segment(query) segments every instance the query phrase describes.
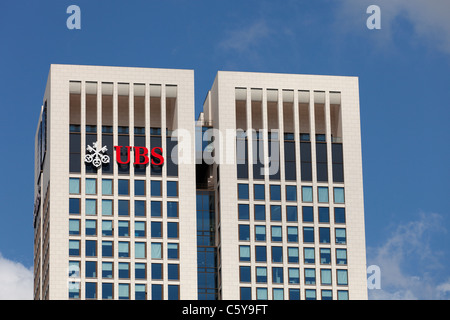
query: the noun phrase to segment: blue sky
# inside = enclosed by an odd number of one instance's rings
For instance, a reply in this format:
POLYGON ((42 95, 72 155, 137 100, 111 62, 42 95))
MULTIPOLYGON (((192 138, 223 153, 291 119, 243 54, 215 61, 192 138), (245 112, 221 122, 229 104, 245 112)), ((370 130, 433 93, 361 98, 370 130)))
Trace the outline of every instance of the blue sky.
POLYGON ((19 1, 0 2, 0 34, 2 46, 0 53, 0 82, 2 115, 0 121, 3 154, 0 163, 3 172, 0 187, 0 299, 13 295, 30 297, 30 269, 33 263, 33 233, 32 224, 33 194, 34 136, 50 63, 195 69, 196 108, 198 112, 218 70, 319 74, 358 76, 360 80, 360 94, 367 253, 368 264, 380 265, 382 289, 369 291, 370 298, 395 299, 450 299, 450 272, 449 227, 450 135, 450 20, 445 16, 450 10, 450 2, 443 0, 399 0, 394 3, 386 0, 294 1, 225 1, 19 1), (372 4, 380 5, 381 12, 381 30, 370 30, 366 27, 367 7, 372 4), (81 10, 81 30, 69 30, 66 26, 67 6, 77 4, 81 10))

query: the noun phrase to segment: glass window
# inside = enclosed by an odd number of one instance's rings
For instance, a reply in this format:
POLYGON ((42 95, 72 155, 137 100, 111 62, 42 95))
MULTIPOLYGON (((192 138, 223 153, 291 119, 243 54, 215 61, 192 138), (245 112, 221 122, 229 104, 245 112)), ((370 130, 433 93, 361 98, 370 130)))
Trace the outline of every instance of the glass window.
POLYGON ((328 187, 318 187, 318 199, 319 203, 328 203, 329 199, 328 198, 328 187))
POLYGON ((135 263, 135 279, 146 279, 146 264, 144 263, 135 263))
POLYGON ((336 299, 341 300, 348 300, 349 298, 348 291, 346 290, 338 290, 337 292, 338 298, 336 299))
POLYGON ((243 262, 250 261, 250 246, 241 246, 243 245, 239 246, 239 253, 240 261, 245 261, 243 262))
POLYGON ((279 205, 272 205, 270 206, 271 210, 271 221, 281 221, 281 206, 279 205))
POLYGON ((97 262, 95 261, 86 261, 85 266, 85 274, 86 278, 96 278, 97 276, 97 262))
POLYGON ((238 184, 238 199, 243 200, 248 200, 249 198, 249 191, 248 184, 238 184))
POLYGON ((118 287, 119 300, 126 300, 130 299, 129 295, 130 289, 129 284, 121 283, 120 284, 119 282, 118 287))
POLYGON ((347 263, 347 250, 345 249, 336 249, 336 264, 341 265, 346 265, 347 263))
POLYGON ((321 293, 322 295, 321 300, 332 300, 332 290, 322 290, 321 293))
POLYGON ((113 242, 111 241, 102 241, 102 257, 113 257, 113 242))
POLYGON ((160 217, 162 216, 162 212, 161 201, 151 201, 151 216, 154 217, 160 217))
POLYGON ((176 181, 167 181, 167 197, 177 197, 178 195, 178 182, 176 181))
POLYGON ((295 206, 286 206, 286 218, 288 222, 294 222, 298 221, 297 207, 295 206))
POLYGON ((255 241, 266 241, 266 229, 265 225, 256 225, 255 228, 255 241))
POLYGON ((86 215, 96 215, 97 213, 97 200, 95 199, 86 199, 85 202, 85 211, 86 215))
POLYGON ((118 235, 121 237, 129 237, 129 221, 118 221, 118 235))
POLYGON ((275 283, 283 283, 283 268, 281 267, 272 267, 272 282, 275 283))
POLYGON ((167 202, 167 217, 172 218, 177 218, 178 216, 178 202, 169 202, 171 201, 167 202))
POLYGON ((135 284, 135 300, 146 300, 146 285, 144 284, 135 284))
POLYGON ((151 180, 151 196, 160 196, 162 195, 161 186, 161 181, 157 181, 153 180, 152 182, 151 180))
POLYGON ((321 269, 321 284, 324 285, 331 285, 331 269, 321 269))
POLYGON ((129 216, 129 200, 118 200, 118 215, 121 216, 129 216))
POLYGON ((267 300, 268 298, 267 288, 256 288, 257 300, 267 300))
POLYGON ((322 243, 330 243, 330 228, 325 227, 321 227, 320 229, 319 227, 319 242, 322 243))
POLYGON ((276 242, 281 242, 282 240, 282 227, 280 226, 272 226, 271 229, 271 241, 276 242))
POLYGON ((255 246, 255 261, 260 262, 266 262, 267 260, 267 253, 266 246, 255 246))
POLYGON ((129 279, 130 277, 129 263, 119 262, 118 267, 118 273, 119 279, 129 279))
POLYGON ((106 300, 110 300, 113 299, 113 283, 102 283, 102 299, 106 300))
POLYGON ((85 232, 86 236, 96 236, 97 234, 97 229, 96 224, 97 226, 97 221, 95 220, 86 220, 85 225, 85 232))
POLYGON ((134 183, 135 191, 134 189, 135 196, 145 196, 146 194, 146 181, 144 180, 135 180, 134 183))
POLYGON ((102 179, 102 194, 105 195, 112 195, 113 193, 112 183, 112 179, 102 179))
POLYGON ((312 191, 312 187, 308 186, 302 186, 302 201, 305 202, 312 202, 313 200, 312 191))
POLYGON ((305 275, 305 284, 308 285, 315 285, 315 269, 310 268, 306 268, 304 269, 305 275))
POLYGON ((128 258, 129 256, 129 242, 119 242, 118 245, 118 254, 119 258, 123 257, 128 258))
POLYGON ((288 247, 288 262, 291 263, 298 263, 299 261, 299 251, 297 247, 288 247))
POLYGON ((343 203, 345 202, 344 195, 344 188, 340 187, 335 187, 334 190, 334 203, 343 203))
POLYGON ((248 220, 249 218, 249 205, 247 204, 239 204, 238 206, 238 210, 239 220, 248 220))
POLYGON ((102 215, 107 216, 112 216, 113 214, 113 201, 111 200, 107 200, 103 199, 102 202, 102 215))
POLYGON ((314 264, 315 262, 315 249, 313 248, 304 248, 304 263, 307 264, 314 264))
POLYGON ((112 227, 113 225, 113 221, 111 220, 102 220, 102 236, 111 236, 113 235, 113 231, 112 227))
POLYGON ((69 193, 72 194, 80 194, 80 179, 78 178, 69 178, 69 193))
POLYGON ((69 256, 80 256, 80 241, 78 240, 69 240, 69 256))
POLYGON ((298 289, 289 288, 289 300, 300 300, 300 290, 298 289))
POLYGON ((299 269, 297 268, 288 268, 289 285, 290 284, 299 284, 300 280, 299 269))
POLYGON ((97 256, 97 241, 93 240, 86 240, 85 243, 85 255, 88 257, 93 257, 97 256))
POLYGON ((80 235, 80 220, 76 219, 70 219, 69 222, 69 235, 80 235))
POLYGON ((303 227, 303 242, 306 243, 314 243, 314 228, 312 227, 303 227))
POLYGON ((178 244, 176 243, 168 243, 167 245, 168 255, 168 259, 178 259, 178 244))
POLYGON ((339 269, 337 271, 337 285, 348 285, 348 277, 347 270, 339 269))
POLYGON ((303 222, 314 222, 314 220, 313 207, 307 206, 303 206, 302 209, 303 222))
POLYGON ((90 195, 94 195, 97 194, 97 188, 96 184, 97 180, 95 179, 90 178, 85 180, 85 193, 90 195))
POLYGON ((240 266, 240 282, 251 282, 251 271, 250 266, 240 266))
POLYGON ((320 207, 318 208, 319 214, 319 222, 322 223, 328 223, 330 222, 329 217, 329 208, 327 207, 320 207))
POLYGON ((162 259, 162 244, 160 243, 151 243, 151 258, 154 259, 162 259))
POLYGON ((323 264, 331 264, 331 249, 327 248, 320 248, 320 263, 323 264))
POLYGON ((179 265, 177 264, 168 264, 167 266, 168 268, 168 272, 167 276, 168 280, 179 280, 179 265))
POLYGON ((251 300, 251 288, 249 287, 240 287, 240 300, 251 300))
POLYGON ((340 224, 344 224, 346 223, 345 214, 345 208, 341 208, 335 207, 334 209, 335 223, 340 224))
POLYGON ((135 221, 135 237, 145 237, 146 235, 146 227, 145 229, 146 224, 145 221, 135 221))
POLYGON ((113 278, 113 263, 111 262, 102 262, 102 278, 113 278))
POLYGON ((248 225, 239 225, 239 240, 242 241, 249 241, 250 239, 250 226, 248 225))
POLYGON ((121 195, 129 195, 129 180, 118 179, 118 194, 121 195))
POLYGON ((161 238, 162 236, 162 223, 157 221, 152 221, 151 224, 151 237, 154 238, 161 238))
POLYGON ((177 285, 168 285, 168 300, 179 300, 179 286, 177 285))
POLYGON ((279 185, 270 185, 270 200, 273 201, 281 201, 281 186, 279 185))
POLYGON ((144 200, 135 200, 135 204, 134 213, 135 217, 145 217, 146 215, 146 201, 144 200))
POLYGON ((297 187, 294 185, 287 185, 286 188, 286 201, 297 201, 297 187))
POLYGON ((178 237, 178 222, 168 222, 167 225, 167 236, 168 238, 177 239, 178 237))
POLYGON ((267 283, 267 268, 265 267, 256 267, 256 282, 259 283, 267 283))
POLYGON ((273 288, 273 300, 284 300, 284 289, 282 288, 273 288))
POLYGON ((265 186, 261 184, 255 184, 254 187, 254 200, 265 200, 265 186))
POLYGON ((287 232, 288 242, 298 242, 298 227, 294 226, 288 226, 287 228, 287 232))
POLYGON ((151 272, 152 280, 162 280, 163 278, 162 272, 163 268, 163 265, 159 263, 152 263, 151 266, 151 272))
POLYGON ((70 198, 69 201, 69 213, 72 214, 80 214, 80 199, 78 198, 70 198))
POLYGON ((162 295, 162 285, 158 284, 152 284, 152 300, 162 300, 163 296, 162 295))
POLYGON ((258 221, 265 221, 265 205, 254 205, 254 215, 255 215, 254 219, 258 221))
POLYGON ((346 242, 346 229, 342 228, 336 228, 335 231, 336 244, 345 244, 346 242))
POLYGON ((80 299, 80 283, 78 282, 71 282, 69 286, 69 299, 80 299))
POLYGON ((283 262, 283 247, 279 246, 273 246, 272 248, 271 246, 272 256, 272 262, 276 263, 279 262, 283 262))

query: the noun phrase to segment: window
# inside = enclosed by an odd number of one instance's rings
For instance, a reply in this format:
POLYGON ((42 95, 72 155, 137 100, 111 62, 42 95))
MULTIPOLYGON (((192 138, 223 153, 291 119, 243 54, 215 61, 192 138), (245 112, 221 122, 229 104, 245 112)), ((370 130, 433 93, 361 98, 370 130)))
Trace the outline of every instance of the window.
POLYGON ((251 288, 249 287, 240 287, 240 300, 251 300, 251 288))
POLYGON ((286 188, 286 201, 297 201, 297 188, 294 184, 294 186, 290 185, 287 185, 286 188))
POLYGON ((331 275, 331 269, 322 269, 320 270, 321 274, 321 284, 324 285, 330 285, 332 284, 331 275))
POLYGON ((86 261, 85 266, 85 274, 86 278, 96 278, 97 276, 97 262, 95 261, 86 261))
POLYGON ((168 280, 179 280, 179 265, 177 264, 169 264, 167 265, 168 269, 168 272, 167 276, 168 280))
POLYGON ((341 265, 346 265, 347 263, 347 250, 345 249, 336 249, 336 264, 341 265))
POLYGON ((80 179, 78 178, 69 178, 69 193, 72 194, 80 194, 80 179))
POLYGON ((151 258, 154 259, 162 259, 162 244, 160 243, 151 243, 151 258))
POLYGON ((78 282, 71 282, 69 288, 69 299, 80 299, 80 283, 78 282))
POLYGON ((129 294, 130 292, 130 284, 120 283, 119 282, 118 287, 119 300, 129 300, 130 298, 129 294))
POLYGON ((242 241, 249 241, 250 239, 250 226, 248 225, 239 225, 239 240, 242 241))
POLYGON ((284 289, 282 288, 273 288, 273 300, 284 300, 284 289))
POLYGON ((338 224, 344 224, 346 223, 345 214, 345 208, 335 207, 334 209, 335 223, 338 224))
POLYGON ((298 242, 298 227, 288 226, 287 229, 287 241, 290 242, 298 242))
POLYGON ((151 183, 151 196, 155 196, 160 197, 162 195, 161 186, 161 181, 152 180, 151 183))
POLYGON ((319 214, 319 223, 328 223, 330 222, 329 217, 329 208, 327 207, 320 207, 318 208, 319 214))
POLYGON ((70 198, 69 201, 69 214, 80 214, 80 199, 78 198, 70 198))
POLYGON ((320 229, 319 227, 319 242, 323 244, 324 243, 330 243, 330 228, 325 227, 321 227, 320 229))
POLYGON ((281 242, 282 240, 282 227, 280 226, 272 226, 271 229, 271 236, 272 234, 271 240, 274 242, 281 242))
POLYGON ((265 200, 265 186, 261 184, 255 184, 254 187, 254 200, 265 200))
POLYGON ((135 196, 145 196, 146 194, 146 189, 145 180, 136 180, 134 181, 134 185, 135 191, 134 189, 135 196))
POLYGON ((171 201, 167 202, 167 217, 172 218, 177 218, 178 216, 178 202, 169 202, 171 201))
POLYGON ((306 268, 304 269, 305 277, 305 285, 315 285, 315 269, 306 268))
POLYGON ((129 216, 129 200, 118 200, 118 215, 121 216, 129 216))
POLYGON ((135 242, 135 258, 138 259, 142 259, 146 258, 146 243, 144 242, 135 242))
POLYGON ((239 272, 240 278, 240 282, 251 282, 251 270, 249 266, 240 266, 239 271, 240 269, 240 274, 239 272))
POLYGON ((111 236, 113 235, 112 224, 113 226, 113 221, 111 220, 102 220, 102 236, 111 236))
POLYGON ((267 268, 265 267, 256 267, 256 282, 259 283, 267 283, 267 268))
POLYGON ((268 298, 267 288, 256 288, 257 300, 267 300, 268 298))
POLYGON ((320 248, 320 263, 323 264, 331 264, 331 249, 327 248, 320 248))
POLYGON ((167 197, 177 197, 178 195, 178 185, 177 181, 167 181, 167 197))
POLYGON ((167 236, 168 238, 177 239, 178 237, 178 222, 168 222, 167 225, 167 236))
POLYGON ((80 235, 80 220, 76 219, 70 219, 69 222, 69 235, 80 235))
POLYGON ((267 260, 267 253, 266 246, 255 246, 255 261, 258 262, 266 262, 267 260))
POLYGON ((302 207, 302 212, 303 222, 314 222, 314 220, 313 207, 306 206, 302 207))
POLYGON ((135 217, 145 217, 146 215, 146 201, 144 200, 135 200, 135 204, 134 213, 135 217))
POLYGON ((270 185, 270 200, 273 201, 281 201, 281 186, 279 185, 270 185))
POLYGON ((318 199, 319 203, 328 203, 329 199, 328 198, 328 187, 318 187, 318 199))
POLYGON ((249 191, 248 184, 238 184, 238 199, 241 200, 248 200, 249 198, 249 191))
POLYGON ((119 258, 123 257, 124 258, 128 258, 129 256, 129 242, 119 242, 118 245, 118 256, 119 258))
POLYGON ((321 293, 322 295, 321 300, 332 300, 332 290, 322 290, 321 293))
POLYGON ((258 221, 265 221, 265 205, 254 205, 254 215, 255 215, 254 219, 258 221))
POLYGON ((119 262, 118 267, 118 273, 119 279, 129 279, 130 277, 129 263, 119 262))
POLYGON ((336 244, 346 244, 346 229, 342 228, 336 228, 335 231, 336 244))
POLYGON ((113 283, 102 283, 102 299, 106 300, 110 300, 113 299, 113 283))
POLYGON ((114 201, 110 200, 103 199, 102 202, 102 215, 105 216, 112 216, 113 214, 113 202, 114 201))
POLYGON ((118 194, 121 195, 129 195, 129 180, 118 179, 118 194))
POLYGON ((272 283, 280 284, 283 283, 283 268, 281 267, 272 267, 272 283))
POLYGON ((297 247, 288 247, 288 262, 291 263, 298 263, 299 261, 299 251, 297 247))
POLYGON ((146 226, 145 228, 146 223, 143 221, 135 221, 135 237, 145 237, 146 235, 146 226))
POLYGON ((113 257, 113 242, 111 241, 102 241, 102 257, 113 257))
POLYGON ((68 270, 70 280, 71 279, 76 278, 80 278, 80 265, 81 265, 80 261, 69 261, 69 270, 68 270))
POLYGON ((286 218, 288 222, 294 222, 298 221, 297 207, 295 206, 286 206, 286 218))
POLYGON ((135 300, 146 300, 146 285, 144 284, 135 284, 135 300))
POLYGON ((272 256, 272 262, 276 263, 279 262, 283 262, 283 247, 279 246, 273 246, 272 248, 271 246, 272 256))
POLYGON ((238 210, 239 220, 248 220, 249 218, 249 205, 247 204, 239 204, 238 206, 238 210))
POLYGON ((97 256, 97 241, 93 240, 86 240, 85 243, 85 255, 88 257, 93 257, 97 256))
POLYGON ((265 225, 256 225, 255 228, 255 241, 266 241, 266 229, 265 225))
POLYGON ((167 245, 168 255, 168 259, 178 259, 178 244, 176 243, 168 243, 167 245))
POLYGON ((304 248, 304 263, 307 264, 314 264, 315 262, 315 249, 313 248, 304 248))
POLYGON ((158 284, 152 284, 152 300, 162 300, 163 296, 163 294, 162 289, 163 291, 162 285, 158 284))
POLYGON ((152 221, 151 224, 151 237, 154 238, 161 238, 162 236, 162 223, 157 221, 152 221))
POLYGON ((346 290, 338 290, 337 292, 338 296, 337 300, 348 300, 349 298, 348 291, 346 290))
POLYGON ((168 300, 179 300, 179 286, 177 285, 168 285, 168 300))
POLYGON ((144 263, 135 263, 135 279, 146 279, 146 264, 144 263))
POLYGON ((162 215, 162 210, 161 201, 151 201, 151 216, 154 217, 161 217, 162 215))
POLYGON ((85 193, 90 195, 94 195, 97 194, 97 188, 96 184, 97 180, 95 179, 90 178, 85 180, 85 193))
POLYGON ((298 268, 288 268, 288 274, 289 280, 288 278, 289 284, 298 284, 300 283, 300 279, 299 270, 298 268))
POLYGON ((80 241, 78 240, 69 240, 69 256, 80 256, 80 241))
POLYGON ((337 285, 348 285, 348 277, 347 270, 339 269, 337 271, 337 285))
POLYGON ((129 237, 129 221, 118 221, 118 233, 119 237, 129 237))
POLYGON ((340 187, 335 187, 334 190, 334 203, 343 203, 345 202, 344 197, 344 188, 340 187))
POLYGON ((102 179, 102 195, 112 195, 113 193, 112 183, 112 179, 102 179))
POLYGON ((270 206, 271 212, 271 221, 281 221, 281 206, 279 205, 272 205, 270 206))
POLYGON ((243 245, 239 246, 239 260, 242 262, 246 262, 250 261, 250 246, 241 246, 243 245))
POLYGON ((289 288, 289 300, 300 300, 300 290, 298 289, 289 288))
POLYGON ((86 236, 96 236, 97 234, 97 226, 96 228, 97 221, 95 220, 86 220, 85 223, 85 232, 86 236))
POLYGON ((312 227, 303 227, 303 242, 306 243, 314 243, 314 228, 312 227))
POLYGON ((312 191, 312 187, 308 186, 302 186, 302 201, 305 202, 312 202, 313 200, 312 191))
POLYGON ((95 199, 86 199, 85 202, 85 214, 88 215, 96 215, 97 213, 97 200, 95 199))
POLYGON ((151 266, 151 274, 152 280, 162 280, 163 278, 163 264, 157 263, 152 263, 151 266))
POLYGON ((113 263, 111 262, 102 262, 102 278, 106 278, 111 279, 113 278, 113 263))

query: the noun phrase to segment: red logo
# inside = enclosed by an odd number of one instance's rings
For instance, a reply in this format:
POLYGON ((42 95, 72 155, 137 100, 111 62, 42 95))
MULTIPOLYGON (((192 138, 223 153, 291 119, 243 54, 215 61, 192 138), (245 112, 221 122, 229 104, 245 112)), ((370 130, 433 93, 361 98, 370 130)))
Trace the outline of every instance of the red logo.
POLYGON ((150 152, 150 157, 148 148, 144 147, 134 146, 136 147, 128 146, 113 146, 116 151, 116 159, 119 164, 126 164, 130 163, 131 154, 131 150, 134 149, 134 165, 147 165, 150 161, 152 165, 160 166, 164 164, 164 158, 162 155, 163 151, 161 147, 156 147, 152 148, 150 152), (126 148, 126 161, 122 161, 122 148, 126 148))

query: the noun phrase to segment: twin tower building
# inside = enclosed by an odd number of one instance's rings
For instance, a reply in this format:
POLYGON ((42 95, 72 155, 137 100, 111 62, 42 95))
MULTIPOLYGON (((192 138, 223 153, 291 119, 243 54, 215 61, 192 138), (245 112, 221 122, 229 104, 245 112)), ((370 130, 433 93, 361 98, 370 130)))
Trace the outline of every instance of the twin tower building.
POLYGON ((227 300, 328 300, 367 299, 367 285, 359 102, 358 77, 232 72, 219 71, 204 101, 203 111, 195 115, 194 72, 190 70, 64 65, 51 65, 35 137, 34 234, 34 299, 227 300))

